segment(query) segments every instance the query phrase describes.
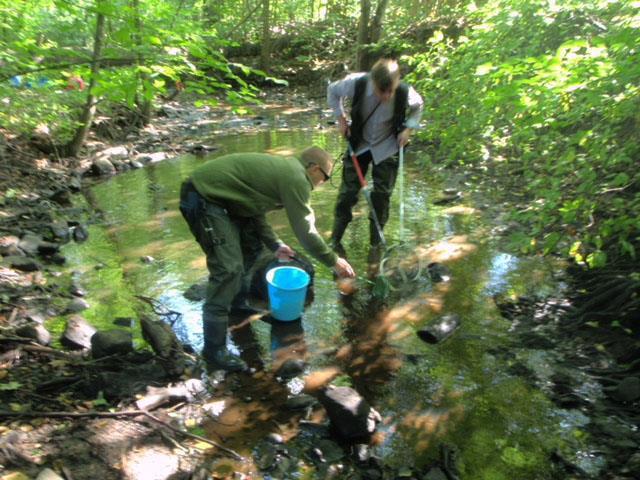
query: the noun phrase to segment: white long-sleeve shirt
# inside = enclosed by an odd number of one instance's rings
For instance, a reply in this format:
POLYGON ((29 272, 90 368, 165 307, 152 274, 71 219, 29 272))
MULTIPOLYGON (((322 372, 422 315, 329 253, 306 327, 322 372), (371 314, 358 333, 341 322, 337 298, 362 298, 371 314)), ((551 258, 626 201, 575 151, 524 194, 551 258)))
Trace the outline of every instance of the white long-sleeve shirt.
MULTIPOLYGON (((372 80, 370 78, 363 93, 362 118, 367 118, 371 112, 376 109, 366 122, 363 129, 363 143, 355 147, 358 156, 370 149, 374 163, 378 164, 397 153, 399 149, 393 122, 395 99, 395 94, 387 101, 377 106, 379 101, 375 94, 372 80)), ((344 104, 345 98, 354 99, 356 80, 367 74, 362 72, 349 75, 343 79, 332 83, 327 88, 327 101, 329 106, 333 111, 335 117, 346 116, 344 104)), ((406 127, 415 129, 419 127, 419 123, 422 115, 423 105, 423 100, 413 87, 409 86, 408 97, 408 111, 405 122, 406 127)))

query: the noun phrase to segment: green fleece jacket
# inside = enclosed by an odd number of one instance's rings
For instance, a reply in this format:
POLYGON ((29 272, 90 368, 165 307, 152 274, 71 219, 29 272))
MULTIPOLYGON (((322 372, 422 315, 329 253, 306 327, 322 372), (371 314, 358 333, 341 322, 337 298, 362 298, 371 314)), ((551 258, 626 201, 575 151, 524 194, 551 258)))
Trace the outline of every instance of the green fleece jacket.
POLYGON ((223 156, 210 160, 196 169, 191 176, 194 187, 207 200, 224 206, 231 216, 246 217, 253 217, 260 223, 261 237, 268 248, 275 250, 282 243, 266 221, 265 213, 284 207, 292 228, 301 245, 313 256, 324 264, 330 267, 335 265, 337 257, 319 234, 315 226, 315 216, 310 204, 310 196, 313 185, 302 164, 297 158, 255 153, 238 153, 223 156))

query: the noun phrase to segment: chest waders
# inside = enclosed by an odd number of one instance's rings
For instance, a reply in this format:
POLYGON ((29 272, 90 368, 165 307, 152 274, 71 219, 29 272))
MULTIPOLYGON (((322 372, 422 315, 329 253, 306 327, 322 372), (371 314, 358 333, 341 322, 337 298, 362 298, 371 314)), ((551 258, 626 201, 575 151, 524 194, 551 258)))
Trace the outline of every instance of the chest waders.
POLYGON ((371 194, 371 190, 363 174, 356 155, 353 150, 350 142, 348 142, 348 150, 359 180, 361 186, 361 190, 367 202, 370 212, 370 216, 374 224, 381 244, 386 251, 387 248, 386 240, 383 233, 383 229, 380 222, 372 201, 371 194))
MULTIPOLYGON (((386 247, 386 241, 383 234, 383 229, 387 219, 389 198, 384 198, 387 194, 390 198, 390 192, 385 194, 378 191, 375 180, 373 191, 368 188, 364 178, 363 169, 353 152, 363 141, 363 130, 368 121, 379 106, 379 102, 369 113, 365 118, 364 109, 366 91, 370 75, 367 74, 357 79, 354 88, 354 95, 352 99, 351 122, 348 141, 349 145, 346 155, 345 162, 351 159, 356 175, 352 175, 348 181, 345 172, 336 205, 333 228, 330 242, 334 250, 342 254, 344 250, 341 244, 342 237, 352 218, 351 210, 355 205, 359 191, 362 190, 370 210, 370 231, 371 245, 381 244, 386 247)), ((404 127, 407 105, 409 86, 401 81, 395 92, 395 97, 391 122, 396 136, 404 127)), ((385 169, 380 171, 381 175, 396 175, 392 172, 383 173, 385 169)), ((369 158, 365 164, 365 168, 373 160, 369 158)))

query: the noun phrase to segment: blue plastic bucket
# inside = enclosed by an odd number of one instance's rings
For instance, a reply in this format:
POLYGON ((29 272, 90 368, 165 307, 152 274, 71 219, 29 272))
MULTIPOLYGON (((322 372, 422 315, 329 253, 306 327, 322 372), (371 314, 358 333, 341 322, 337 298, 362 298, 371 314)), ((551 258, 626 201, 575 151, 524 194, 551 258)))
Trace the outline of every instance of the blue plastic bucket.
POLYGON ((281 321, 290 321, 295 320, 301 317, 303 311, 306 293, 310 280, 309 274, 300 268, 289 266, 282 266, 271 269, 267 272, 266 276, 271 313, 274 318, 281 321))

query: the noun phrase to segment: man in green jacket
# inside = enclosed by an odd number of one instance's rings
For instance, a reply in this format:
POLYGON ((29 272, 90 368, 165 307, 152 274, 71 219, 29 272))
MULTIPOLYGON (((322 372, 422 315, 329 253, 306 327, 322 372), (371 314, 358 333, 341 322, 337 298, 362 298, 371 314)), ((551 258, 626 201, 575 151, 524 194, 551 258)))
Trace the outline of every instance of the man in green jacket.
POLYGON ((258 153, 242 153, 226 155, 211 160, 196 169, 182 185, 180 196, 180 209, 192 232, 206 255, 209 278, 206 297, 203 307, 204 357, 210 368, 234 371, 245 369, 247 365, 237 356, 230 353, 226 347, 228 316, 234 309, 247 311, 246 299, 247 287, 244 280, 244 272, 255 259, 263 245, 273 251, 279 259, 286 260, 294 256, 294 251, 281 241, 266 221, 265 213, 284 207, 294 234, 308 253, 327 266, 333 268, 339 277, 355 277, 354 270, 348 262, 333 252, 316 230, 314 213, 310 205, 311 190, 329 179, 333 166, 333 157, 319 147, 310 147, 303 151, 299 159, 258 153))

